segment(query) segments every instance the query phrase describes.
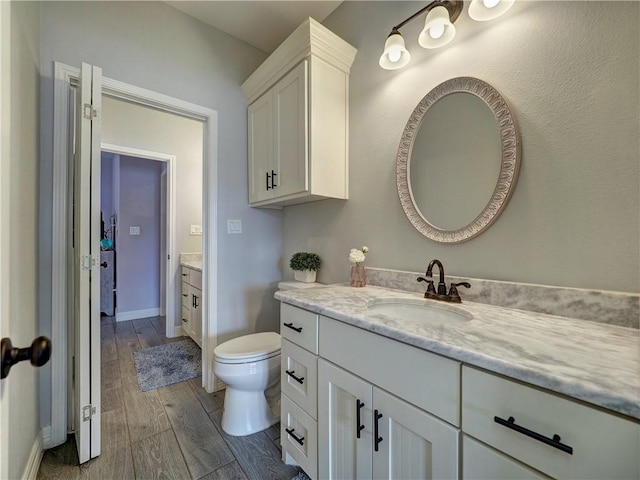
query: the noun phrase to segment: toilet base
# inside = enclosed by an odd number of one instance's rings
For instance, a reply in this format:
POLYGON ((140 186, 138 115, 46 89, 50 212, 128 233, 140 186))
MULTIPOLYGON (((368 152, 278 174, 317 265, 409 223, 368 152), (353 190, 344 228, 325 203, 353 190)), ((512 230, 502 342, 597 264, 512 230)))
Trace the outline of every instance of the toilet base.
POLYGON ((279 415, 274 415, 266 399, 263 391, 245 391, 233 389, 227 386, 225 395, 224 408, 222 419, 222 429, 228 434, 234 436, 244 436, 259 432, 268 428, 280 420, 279 415))

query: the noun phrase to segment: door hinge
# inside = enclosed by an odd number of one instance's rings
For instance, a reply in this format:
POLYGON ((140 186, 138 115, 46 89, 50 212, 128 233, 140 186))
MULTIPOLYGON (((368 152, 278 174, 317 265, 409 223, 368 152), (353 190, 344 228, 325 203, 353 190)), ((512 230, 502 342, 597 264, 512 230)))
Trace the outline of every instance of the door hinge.
POLYGON ((94 109, 92 104, 85 103, 83 107, 83 117, 90 120, 97 117, 98 113, 96 109, 94 109))
POLYGON ((83 422, 85 422, 91 420, 92 416, 96 414, 97 412, 97 408, 91 405, 87 405, 82 408, 82 418, 83 422))
POLYGON ((91 255, 85 254, 84 253, 81 257, 81 269, 86 271, 91 269, 93 262, 91 255))

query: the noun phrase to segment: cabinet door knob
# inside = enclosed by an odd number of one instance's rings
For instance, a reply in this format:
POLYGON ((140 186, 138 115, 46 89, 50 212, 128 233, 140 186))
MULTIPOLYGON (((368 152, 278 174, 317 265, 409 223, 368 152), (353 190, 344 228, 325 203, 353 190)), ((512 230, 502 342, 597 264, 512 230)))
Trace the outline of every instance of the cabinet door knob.
POLYGON ((267 171, 266 173, 266 190, 269 190, 271 188, 269 180, 270 180, 270 175, 267 171))
POLYGON ((271 187, 272 189, 277 187, 278 186, 275 182, 275 178, 277 177, 277 173, 273 170, 271 170, 271 187))

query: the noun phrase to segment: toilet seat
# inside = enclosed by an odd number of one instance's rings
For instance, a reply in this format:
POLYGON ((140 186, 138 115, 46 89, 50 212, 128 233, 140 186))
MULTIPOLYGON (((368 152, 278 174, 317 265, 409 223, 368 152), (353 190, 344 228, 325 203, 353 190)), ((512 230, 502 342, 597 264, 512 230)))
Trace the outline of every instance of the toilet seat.
POLYGON ((215 360, 220 363, 234 364, 251 363, 267 359, 280 354, 281 344, 281 338, 279 334, 274 332, 264 332, 244 336, 233 339, 218 345, 214 350, 215 360))

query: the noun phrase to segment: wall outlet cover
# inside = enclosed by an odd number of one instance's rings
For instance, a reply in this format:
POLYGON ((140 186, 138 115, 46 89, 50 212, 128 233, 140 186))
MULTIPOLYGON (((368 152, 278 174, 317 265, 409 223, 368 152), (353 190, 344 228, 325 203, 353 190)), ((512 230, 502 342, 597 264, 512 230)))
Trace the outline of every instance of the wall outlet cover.
POLYGON ((190 235, 202 235, 203 230, 202 229, 202 225, 190 225, 190 235))
POLYGON ((140 235, 140 227, 138 226, 130 226, 130 235, 132 236, 136 235, 140 235))

